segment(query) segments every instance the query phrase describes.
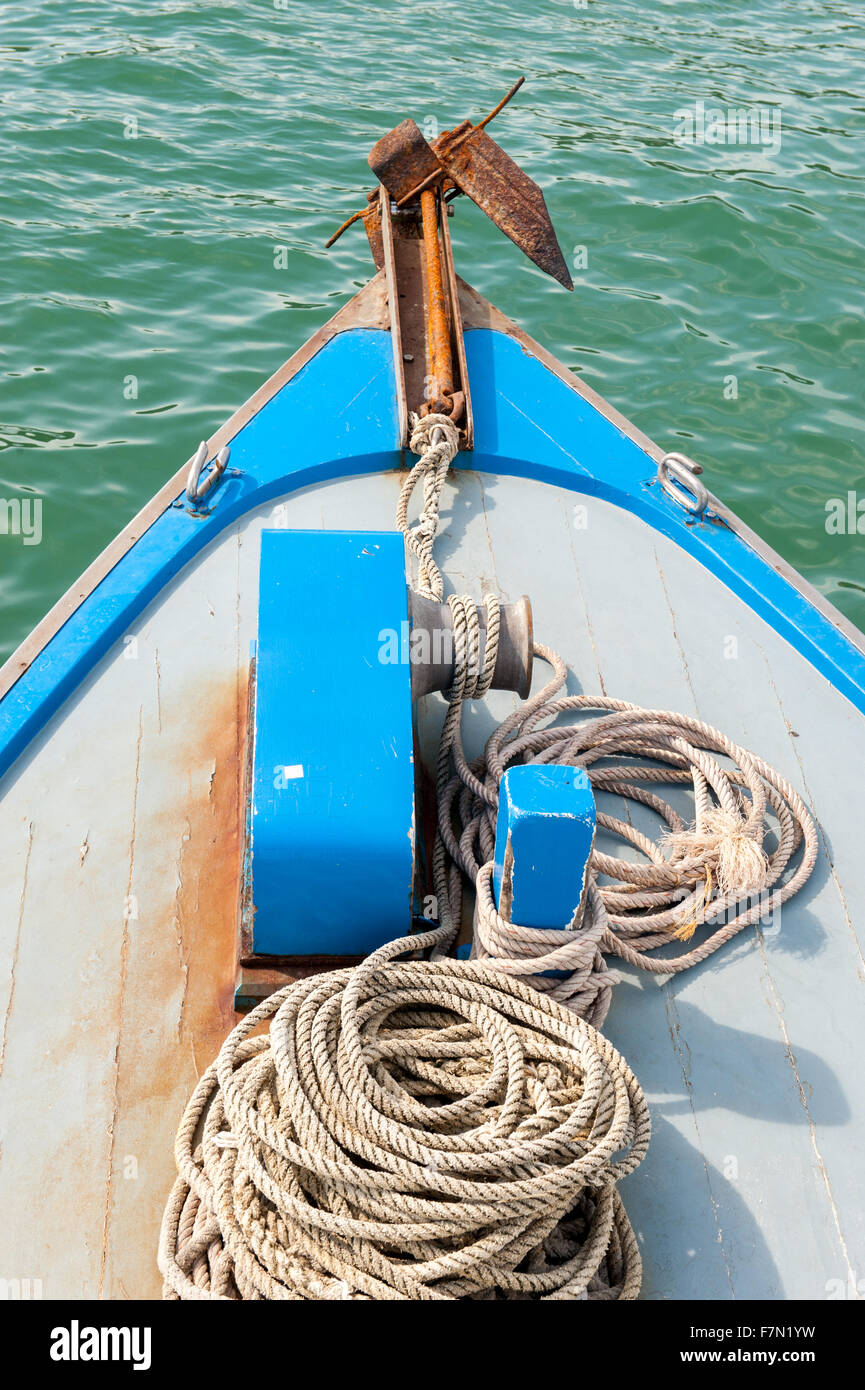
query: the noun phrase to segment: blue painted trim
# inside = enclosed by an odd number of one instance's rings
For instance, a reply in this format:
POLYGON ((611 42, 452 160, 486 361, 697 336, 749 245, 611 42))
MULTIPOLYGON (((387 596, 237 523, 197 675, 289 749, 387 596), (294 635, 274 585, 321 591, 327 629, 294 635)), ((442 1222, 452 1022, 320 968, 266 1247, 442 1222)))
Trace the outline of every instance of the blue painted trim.
MULTIPOLYGON (((390 335, 384 330, 352 329, 336 335, 240 430, 232 443, 231 468, 240 472, 218 485, 210 514, 196 519, 174 506, 167 509, 78 608, 0 703, 0 772, 1 776, 101 657, 126 634, 145 607, 183 567, 233 521, 267 500, 314 483, 396 467, 398 431, 390 335)), ((524 476, 603 498, 634 513, 700 560, 865 714, 865 657, 833 624, 740 537, 722 523, 687 524, 684 512, 656 486, 654 465, 641 448, 516 341, 498 330, 476 329, 466 333, 466 346, 475 419, 476 450, 460 464, 483 471, 524 476)))

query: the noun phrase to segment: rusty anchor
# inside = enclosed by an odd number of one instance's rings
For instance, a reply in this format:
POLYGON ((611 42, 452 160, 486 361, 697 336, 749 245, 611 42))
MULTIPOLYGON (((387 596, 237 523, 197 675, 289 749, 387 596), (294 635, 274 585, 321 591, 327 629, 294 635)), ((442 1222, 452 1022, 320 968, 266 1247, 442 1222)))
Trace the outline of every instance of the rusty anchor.
POLYGON ((493 110, 475 126, 467 119, 429 143, 414 120, 406 119, 376 142, 367 159, 380 185, 368 194, 367 207, 351 215, 325 244, 330 247, 354 221, 363 220, 376 266, 386 273, 404 445, 410 400, 419 413, 447 413, 461 428, 461 448, 472 448, 471 409, 456 280, 447 222, 452 200, 465 193, 541 269, 569 290, 574 288, 540 188, 487 134, 485 128, 512 98, 526 80, 521 76, 493 110))

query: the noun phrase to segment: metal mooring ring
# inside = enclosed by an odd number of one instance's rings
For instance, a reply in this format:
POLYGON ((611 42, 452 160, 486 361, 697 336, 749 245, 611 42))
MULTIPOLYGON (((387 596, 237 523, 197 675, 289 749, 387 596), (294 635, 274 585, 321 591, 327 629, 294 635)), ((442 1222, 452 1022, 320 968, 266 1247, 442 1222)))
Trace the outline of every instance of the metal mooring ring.
POLYGON ((199 483, 201 472, 207 460, 208 450, 206 442, 202 441, 191 464, 187 482, 186 497, 191 506, 196 507, 221 477, 227 465, 231 448, 227 445, 219 451, 211 469, 202 483, 199 483))
POLYGON ((670 452, 664 456, 658 465, 657 475, 663 489, 671 498, 691 514, 698 517, 705 512, 709 504, 709 496, 707 490, 697 477, 702 471, 702 467, 691 460, 684 454, 677 452, 670 452))

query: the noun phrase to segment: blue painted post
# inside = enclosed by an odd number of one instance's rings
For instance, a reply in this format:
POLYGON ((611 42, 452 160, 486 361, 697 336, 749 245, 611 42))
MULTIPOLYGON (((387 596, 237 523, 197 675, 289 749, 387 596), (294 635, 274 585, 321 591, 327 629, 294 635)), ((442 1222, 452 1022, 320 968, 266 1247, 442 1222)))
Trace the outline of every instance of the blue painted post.
POLYGON ((363 955, 409 931, 415 839, 413 741, 410 668, 405 637, 408 627, 404 540, 399 532, 297 531, 262 532, 250 846, 254 952, 272 955, 363 955))
POLYGON ((500 784, 495 849, 493 884, 498 911, 507 919, 528 927, 563 929, 571 924, 585 897, 588 866, 596 831, 596 807, 588 777, 583 769, 557 765, 526 765, 507 769, 500 784))

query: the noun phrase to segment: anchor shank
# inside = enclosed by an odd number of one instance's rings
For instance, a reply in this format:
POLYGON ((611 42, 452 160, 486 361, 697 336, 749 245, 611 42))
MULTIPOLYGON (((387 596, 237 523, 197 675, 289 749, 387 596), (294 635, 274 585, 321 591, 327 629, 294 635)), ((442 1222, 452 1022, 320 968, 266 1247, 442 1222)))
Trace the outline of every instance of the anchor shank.
POLYGON ((438 232, 438 212, 436 191, 428 189, 421 194, 420 198, 428 298, 428 319, 427 326, 429 378, 426 406, 430 411, 450 413, 453 407, 453 374, 450 335, 438 232))

